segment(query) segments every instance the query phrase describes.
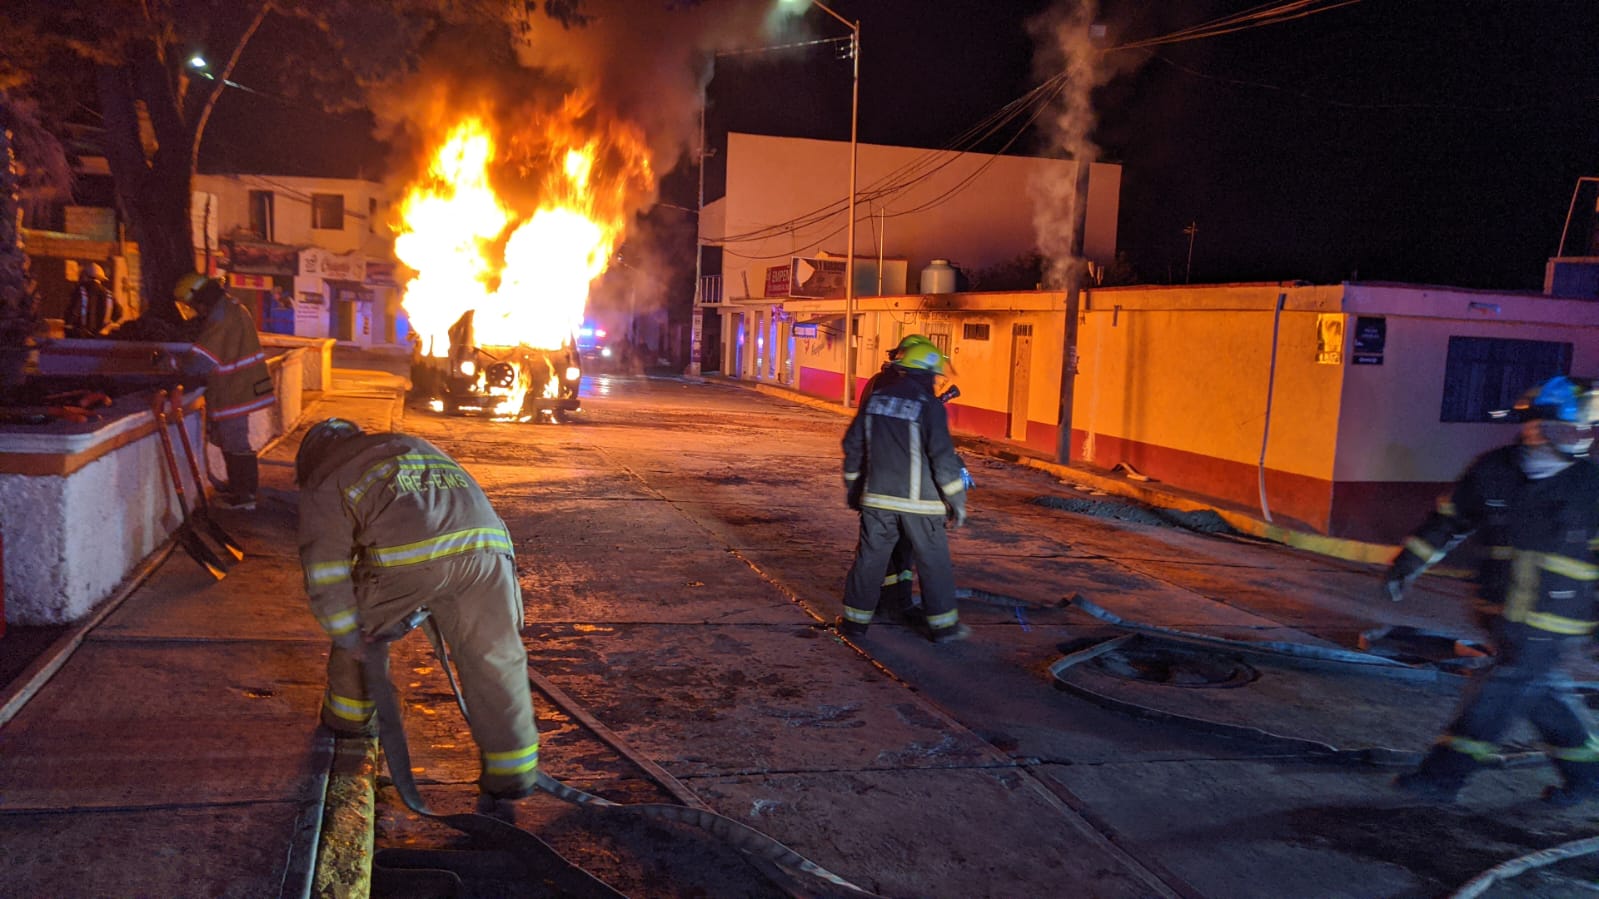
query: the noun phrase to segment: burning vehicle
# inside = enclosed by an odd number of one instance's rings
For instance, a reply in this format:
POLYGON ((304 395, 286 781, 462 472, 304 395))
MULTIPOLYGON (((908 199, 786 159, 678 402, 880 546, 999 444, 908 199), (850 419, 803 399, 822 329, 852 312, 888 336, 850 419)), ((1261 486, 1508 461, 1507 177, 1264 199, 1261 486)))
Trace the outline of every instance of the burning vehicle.
POLYGON ((427 401, 432 409, 446 414, 479 413, 527 422, 564 421, 580 409, 579 392, 583 370, 574 340, 556 349, 542 349, 523 344, 508 346, 484 346, 478 344, 473 324, 475 311, 467 310, 449 330, 450 350, 444 358, 421 353, 419 344, 411 365, 412 392, 427 401))
POLYGON ((580 126, 589 122, 587 105, 572 99, 534 127, 497 132, 491 118, 466 115, 444 130, 398 208, 394 253, 412 274, 405 282, 403 301, 414 339, 412 371, 413 390, 435 410, 451 414, 473 412, 522 421, 562 420, 580 409, 579 391, 584 365, 581 338, 591 284, 608 268, 632 211, 631 201, 654 182, 641 134, 619 125, 596 136, 580 126))

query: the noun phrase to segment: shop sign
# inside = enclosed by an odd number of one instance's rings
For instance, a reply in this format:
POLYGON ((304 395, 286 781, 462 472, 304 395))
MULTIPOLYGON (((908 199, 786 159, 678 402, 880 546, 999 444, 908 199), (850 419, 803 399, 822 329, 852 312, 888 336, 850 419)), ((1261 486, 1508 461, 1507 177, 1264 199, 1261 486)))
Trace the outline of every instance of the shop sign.
POLYGON ((362 282, 366 279, 366 259, 361 253, 336 254, 321 248, 312 247, 301 250, 299 274, 303 276, 318 276, 325 279, 362 282))

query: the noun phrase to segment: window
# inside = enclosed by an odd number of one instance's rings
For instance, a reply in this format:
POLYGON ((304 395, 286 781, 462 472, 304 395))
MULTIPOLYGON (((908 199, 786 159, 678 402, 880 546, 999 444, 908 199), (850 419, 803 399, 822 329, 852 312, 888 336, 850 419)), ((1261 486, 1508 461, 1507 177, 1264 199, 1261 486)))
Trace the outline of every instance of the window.
POLYGON ((368 213, 367 220, 369 233, 375 233, 375 227, 377 219, 377 215, 378 201, 374 198, 369 198, 368 203, 368 213))
POLYGON ((249 190, 248 197, 249 228, 261 240, 271 242, 274 238, 274 192, 266 190, 249 190))
POLYGON ((344 230, 344 198, 342 194, 312 194, 312 228, 324 230, 344 230))
POLYGON ((1569 372, 1573 345, 1569 343, 1470 337, 1450 337, 1440 422, 1485 422, 1494 420, 1489 413, 1511 408, 1522 393, 1542 380, 1569 372))
POLYGON ((963 340, 986 341, 990 339, 990 325, 987 323, 963 323, 963 340))

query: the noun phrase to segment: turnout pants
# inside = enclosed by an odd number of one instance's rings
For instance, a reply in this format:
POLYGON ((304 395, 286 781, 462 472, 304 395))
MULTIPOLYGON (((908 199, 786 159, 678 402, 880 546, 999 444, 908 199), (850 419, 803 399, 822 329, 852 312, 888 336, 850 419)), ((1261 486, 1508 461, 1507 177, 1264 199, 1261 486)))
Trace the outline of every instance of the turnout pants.
MULTIPOLYGON (((418 609, 426 607, 437 624, 455 666, 483 767, 479 783, 483 792, 506 799, 526 795, 534 790, 539 744, 527 671, 527 655, 520 636, 524 615, 512 557, 502 553, 473 552, 454 555, 430 564, 383 570, 357 584, 357 598, 363 634, 383 634, 405 627, 401 622, 418 609)), ((330 655, 323 721, 338 732, 370 734, 373 705, 365 690, 361 658, 335 646, 330 655)))
POLYGON ((1537 729, 1568 788, 1581 793, 1599 793, 1599 745, 1587 709, 1574 693, 1560 663, 1564 655, 1592 638, 1559 635, 1496 619, 1492 628, 1501 659, 1491 671, 1469 685, 1456 718, 1421 764, 1420 774, 1445 784, 1459 785, 1477 768, 1498 758, 1500 740, 1515 721, 1524 717, 1537 729))
POLYGON ((847 577, 844 600, 845 620, 864 625, 871 623, 884 587, 884 572, 897 541, 903 538, 909 545, 921 586, 923 605, 929 627, 936 630, 953 627, 958 623, 953 580, 953 570, 942 516, 908 514, 864 507, 860 513, 860 527, 856 557, 847 577))

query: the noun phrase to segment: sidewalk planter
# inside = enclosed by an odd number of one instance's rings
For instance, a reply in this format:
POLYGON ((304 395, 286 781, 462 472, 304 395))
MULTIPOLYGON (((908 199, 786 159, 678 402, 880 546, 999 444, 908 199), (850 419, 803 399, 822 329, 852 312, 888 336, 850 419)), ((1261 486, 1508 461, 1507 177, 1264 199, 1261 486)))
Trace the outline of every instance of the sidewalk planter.
MULTIPOLYGON (((115 590, 128 573, 166 541, 182 520, 150 409, 151 391, 179 382, 175 376, 159 371, 154 362, 157 352, 183 353, 189 345, 104 341, 57 341, 40 350, 40 376, 67 381, 82 375, 109 387, 115 403, 89 423, 54 422, 43 425, 0 425, 0 530, 7 540, 3 566, 6 621, 19 625, 65 624, 83 618, 115 590)), ((278 403, 250 415, 251 442, 263 447, 293 430, 301 415, 305 360, 313 354, 304 346, 278 351, 268 361, 278 403)), ((207 446, 203 468, 220 471, 221 457, 204 439, 201 411, 205 391, 195 384, 187 397, 184 423, 195 446, 207 446)))

